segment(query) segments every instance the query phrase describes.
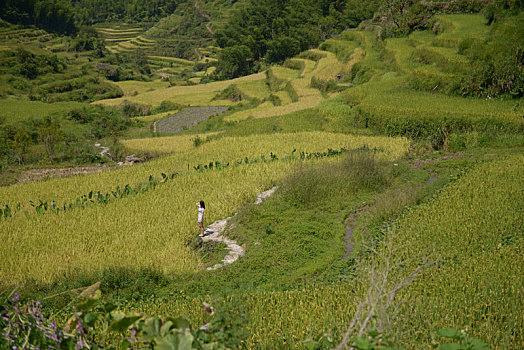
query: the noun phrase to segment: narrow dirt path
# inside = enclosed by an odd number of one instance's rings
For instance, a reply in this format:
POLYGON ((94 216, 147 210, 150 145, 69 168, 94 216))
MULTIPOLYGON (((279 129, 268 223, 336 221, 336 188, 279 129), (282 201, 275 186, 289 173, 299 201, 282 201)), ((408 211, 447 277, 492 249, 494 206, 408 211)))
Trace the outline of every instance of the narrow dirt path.
POLYGON ((211 18, 207 13, 203 12, 203 11, 198 3, 198 0, 195 0, 195 6, 199 11, 203 17, 207 19, 208 21, 205 26, 208 31, 211 35, 214 35, 214 31, 211 28, 210 24, 211 18))
POLYGON ((353 212, 348 215, 345 221, 346 222, 345 237, 346 253, 343 258, 349 258, 353 251, 354 247, 352 238, 357 218, 369 207, 363 206, 358 208, 353 212))
MULTIPOLYGON (((207 242, 211 241, 219 243, 224 243, 228 246, 224 249, 229 251, 221 263, 215 265, 206 269, 209 270, 215 270, 232 263, 239 259, 245 252, 243 248, 235 241, 223 236, 223 232, 227 224, 231 217, 230 217, 216 221, 212 224, 206 227, 205 234, 201 239, 203 242, 207 242)), ((274 186, 274 187, 257 195, 254 204, 259 204, 272 195, 278 187, 274 186)))
POLYGON ((112 159, 110 152, 110 148, 102 145, 96 142, 94 146, 100 148, 101 150, 99 154, 103 157, 103 156, 107 156, 110 159, 112 159))
POLYGON ((153 129, 153 131, 151 132, 156 133, 157 131, 157 124, 158 120, 155 120, 152 125, 153 129))

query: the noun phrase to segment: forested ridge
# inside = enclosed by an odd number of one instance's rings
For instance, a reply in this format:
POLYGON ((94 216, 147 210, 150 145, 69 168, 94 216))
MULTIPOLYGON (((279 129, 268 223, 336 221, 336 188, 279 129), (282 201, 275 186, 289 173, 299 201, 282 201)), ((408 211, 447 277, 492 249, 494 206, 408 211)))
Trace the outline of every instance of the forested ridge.
POLYGON ((181 3, 186 2, 183 0, 99 0, 72 0, 76 15, 77 21, 82 24, 91 24, 109 21, 115 21, 130 20, 139 22, 142 21, 157 21, 161 18, 170 15, 177 7, 181 3))
POLYGON ((157 21, 161 18, 170 15, 183 0, 56 0, 2 0, 0 4, 0 18, 12 23, 37 25, 55 31, 66 33, 74 32, 75 24, 86 25, 110 21, 119 21, 152 22, 157 21))
POLYGON ((324 0, 320 1, 306 0, 263 0, 248 2, 246 6, 241 8, 234 12, 223 29, 216 33, 216 38, 218 45, 225 49, 222 52, 218 72, 225 77, 234 77, 246 74, 254 68, 254 62, 264 59, 267 63, 280 62, 303 51, 316 46, 321 42, 347 28, 356 27, 362 20, 371 18, 380 5, 378 0, 363 1, 353 0, 324 0))

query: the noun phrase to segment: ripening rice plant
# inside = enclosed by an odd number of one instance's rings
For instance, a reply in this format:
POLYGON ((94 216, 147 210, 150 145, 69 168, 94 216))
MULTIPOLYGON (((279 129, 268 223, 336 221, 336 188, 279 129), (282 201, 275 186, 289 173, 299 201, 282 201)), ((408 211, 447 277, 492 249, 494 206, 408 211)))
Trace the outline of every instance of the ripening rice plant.
POLYGON ((169 88, 169 82, 166 82, 157 80, 157 81, 146 82, 136 81, 126 81, 116 82, 115 84, 119 86, 124 92, 127 99, 135 95, 153 91, 161 89, 169 88))
POLYGON ((157 56, 151 55, 147 57, 149 58, 148 59, 155 61, 159 61, 170 62, 184 65, 193 67, 194 63, 193 61, 192 61, 180 58, 171 57, 163 56, 157 56))
POLYGON ((185 315, 191 320, 192 324, 201 325, 206 322, 202 309, 202 302, 211 303, 217 310, 222 310, 225 303, 241 304, 247 318, 247 323, 245 327, 249 335, 245 345, 248 349, 263 348, 281 348, 304 349, 304 340, 315 338, 325 333, 333 337, 335 342, 340 341, 341 335, 348 326, 355 311, 355 296, 359 288, 358 284, 339 284, 328 286, 312 286, 298 290, 284 291, 264 291, 248 293, 241 293, 217 299, 210 296, 203 296, 192 298, 187 298, 182 291, 175 293, 175 300, 157 300, 153 303, 144 303, 137 307, 132 308, 132 311, 143 312, 149 315, 163 314, 168 315, 185 315))
POLYGON ((521 349, 524 342, 524 329, 522 289, 524 281, 524 214, 524 156, 519 155, 484 163, 462 176, 428 204, 409 211, 396 225, 396 242, 400 248, 394 255, 395 261, 404 261, 408 267, 416 268, 414 257, 429 256, 435 263, 407 288, 399 293, 401 307, 397 327, 405 344, 420 344, 420 348, 426 348, 432 343, 432 334, 441 328, 452 327, 470 330, 472 336, 481 338, 492 349, 521 349))
POLYGON ((339 73, 343 72, 345 64, 339 61, 333 53, 330 52, 320 51, 326 54, 326 57, 319 60, 318 65, 313 74, 314 77, 323 81, 336 80, 339 73))
POLYGON ((354 50, 349 59, 345 67, 345 72, 350 72, 353 66, 357 63, 363 60, 365 56, 365 52, 363 49, 359 47, 354 50))
POLYGON ((119 142, 130 152, 143 152, 145 151, 157 154, 162 154, 187 151, 191 150, 195 148, 195 144, 194 140, 198 138, 204 140, 208 137, 220 134, 222 132, 211 132, 213 133, 197 134, 185 135, 166 137, 147 138, 123 140, 119 142))
POLYGON ((160 105, 162 101, 168 101, 181 104, 192 105, 215 105, 218 103, 224 103, 224 101, 211 101, 217 92, 225 89, 230 85, 245 82, 260 80, 265 80, 265 75, 263 72, 247 76, 226 81, 214 82, 205 84, 190 86, 175 86, 143 93, 136 96, 127 96, 124 98, 111 99, 98 101, 95 104, 114 106, 121 104, 124 99, 130 102, 154 106, 160 105))
POLYGON ((186 244, 188 239, 195 234, 195 203, 203 198, 208 204, 206 215, 209 223, 233 214, 239 206, 253 199, 256 194, 266 189, 291 170, 296 163, 290 162, 267 162, 241 167, 230 167, 221 171, 191 172, 177 177, 154 190, 112 201, 105 205, 90 205, 85 208, 61 213, 49 213, 28 218, 22 216, 0 222, 1 257, 0 268, 3 286, 17 285, 29 280, 49 283, 71 273, 84 273, 96 277, 103 269, 114 266, 136 268, 148 267, 167 273, 177 273, 195 271, 200 265, 198 257, 186 244))
POLYGON ((177 110, 174 110, 170 111, 161 113, 144 116, 137 117, 133 117, 134 120, 137 120, 147 122, 151 122, 162 119, 170 115, 173 115, 177 113, 179 111, 177 110))
MULTIPOLYGON (((316 95, 300 98, 298 102, 294 102, 279 106, 275 106, 269 102, 265 102, 256 108, 238 112, 224 118, 225 121, 237 122, 251 117, 256 118, 264 118, 282 115, 307 109, 314 107, 324 100, 322 96, 314 96, 316 95)), ((319 91, 315 89, 311 89, 316 91, 320 95, 319 91)))
MULTIPOLYGON (((162 173, 186 172, 199 163, 204 164, 218 160, 223 163, 232 162, 247 157, 251 159, 263 155, 268 156, 270 152, 280 155, 288 153, 295 149, 299 152, 325 152, 327 148, 338 149, 343 148, 350 149, 362 147, 366 145, 371 148, 377 147, 383 150, 378 156, 393 159, 403 156, 409 147, 409 141, 404 138, 353 136, 341 134, 321 132, 303 132, 290 134, 254 135, 247 137, 229 137, 219 138, 174 155, 159 158, 129 167, 120 168, 112 171, 72 177, 31 182, 4 187, 0 187, 0 205, 7 204, 13 207, 20 201, 22 208, 31 209, 28 205, 28 201, 53 200, 61 205, 65 201, 72 201, 76 198, 91 191, 107 192, 115 190, 116 186, 135 185, 146 182, 150 175, 159 178, 162 173)), ((191 140, 186 136, 174 136, 167 139, 172 141, 175 146, 171 148, 161 148, 159 144, 164 143, 163 138, 141 139, 135 142, 136 149, 151 152, 161 149, 168 152, 177 150, 177 144, 186 144, 191 140)))
POLYGON ((273 66, 275 67, 271 67, 271 70, 274 75, 277 79, 284 80, 292 80, 297 78, 299 73, 297 70, 280 66, 273 66))
POLYGON ((252 98, 264 99, 269 96, 270 92, 265 80, 253 80, 255 81, 242 82, 237 84, 236 87, 244 94, 252 98))

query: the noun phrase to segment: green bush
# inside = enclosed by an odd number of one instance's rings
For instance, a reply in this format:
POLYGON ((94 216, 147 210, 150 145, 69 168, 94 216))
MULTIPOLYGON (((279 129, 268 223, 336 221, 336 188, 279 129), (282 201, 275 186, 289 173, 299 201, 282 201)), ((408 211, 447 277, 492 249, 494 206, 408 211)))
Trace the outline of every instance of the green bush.
POLYGON ((293 198, 300 203, 307 206, 313 205, 322 199, 325 200, 327 195, 335 188, 343 192, 347 192, 352 193, 362 189, 371 190, 377 190, 382 188, 388 184, 390 180, 390 174, 385 166, 381 162, 377 161, 372 150, 367 149, 363 149, 345 155, 335 163, 322 166, 305 166, 288 178, 284 183, 282 187, 285 194, 293 198))

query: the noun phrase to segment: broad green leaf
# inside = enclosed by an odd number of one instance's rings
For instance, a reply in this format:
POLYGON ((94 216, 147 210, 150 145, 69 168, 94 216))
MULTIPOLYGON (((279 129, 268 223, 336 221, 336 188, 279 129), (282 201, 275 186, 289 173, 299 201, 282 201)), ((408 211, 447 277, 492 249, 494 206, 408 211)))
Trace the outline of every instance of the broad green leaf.
POLYGON ((160 332, 162 336, 164 336, 169 333, 170 330, 173 325, 173 322, 168 320, 166 321, 165 321, 161 328, 160 332))
POLYGON ((460 336, 460 332, 457 329, 453 328, 445 328, 437 331, 437 334, 443 337, 450 338, 455 338, 459 336, 460 336))
POLYGON ((137 314, 130 314, 132 315, 127 315, 122 318, 111 323, 108 328, 109 331, 114 331, 122 333, 124 332, 139 319, 141 318, 141 315, 137 314))
POLYGON ((183 317, 179 317, 174 320, 175 327, 179 329, 190 329, 191 327, 190 321, 187 318, 183 317))
POLYGON ((99 316, 93 313, 87 313, 84 317, 84 324, 89 327, 93 327, 98 317, 99 316))
POLYGON ((461 350, 465 349, 459 344, 455 343, 446 343, 442 345, 441 344, 440 350, 461 350))
POLYGON ((97 299, 93 298, 88 298, 78 304, 77 303, 76 309, 79 311, 83 312, 87 312, 91 310, 96 304, 97 303, 97 299))
POLYGON ((308 339, 303 342, 307 350, 314 350, 317 346, 317 342, 311 339, 308 339))
POLYGON ((372 350, 372 347, 368 340, 363 338, 357 337, 356 337, 351 340, 353 340, 353 344, 352 346, 360 350, 372 350))
POLYGON ((116 305, 115 305, 111 303, 108 303, 104 304, 103 308, 106 313, 109 313, 113 311, 117 308, 116 305))
POLYGON ((150 341, 156 337, 160 337, 161 335, 160 331, 161 327, 161 320, 157 317, 152 317, 145 320, 142 330, 144 334, 144 340, 146 341, 150 341))
POLYGON ((369 331, 368 334, 373 338, 374 338, 381 334, 380 332, 376 331, 369 331))
POLYGON ((487 350, 489 349, 485 343, 479 339, 475 338, 471 338, 473 339, 469 339, 466 344, 470 347, 467 349, 476 350, 487 350))

